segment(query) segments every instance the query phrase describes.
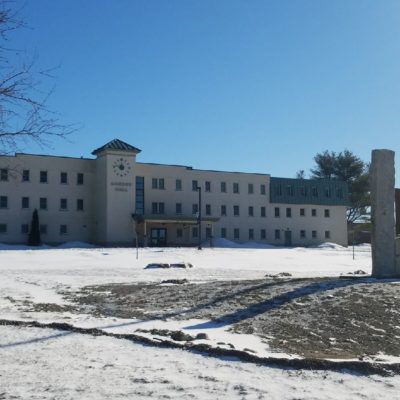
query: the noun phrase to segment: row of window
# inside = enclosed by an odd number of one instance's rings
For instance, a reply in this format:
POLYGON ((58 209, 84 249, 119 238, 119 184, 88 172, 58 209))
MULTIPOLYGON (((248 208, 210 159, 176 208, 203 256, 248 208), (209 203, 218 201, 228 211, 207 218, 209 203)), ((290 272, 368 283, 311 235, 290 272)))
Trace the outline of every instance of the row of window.
MULTIPOLYGON (((165 184, 165 178, 152 178, 152 189, 160 189, 162 190, 166 189, 165 184)), ((175 191, 183 191, 182 181, 181 179, 175 179, 175 191)), ((212 192, 212 181, 205 181, 204 188, 204 192, 212 192)), ((232 193, 240 193, 240 188, 239 183, 232 183, 232 193)), ((220 193, 227 193, 227 182, 220 182, 220 193)), ((247 194, 255 194, 254 184, 250 183, 247 186, 247 194)), ((200 188, 198 180, 192 180, 192 191, 196 191, 200 188)), ((260 184, 260 194, 265 195, 266 193, 266 184, 260 184)))
MULTIPOLYGON (((152 202, 152 214, 165 214, 165 202, 152 202)), ((176 203, 175 208, 175 214, 183 214, 183 208, 182 203, 176 203)), ((205 216, 212 216, 212 209, 210 204, 205 204, 205 216)), ((233 212, 233 216, 240 216, 240 205, 234 205, 232 210, 233 212)), ((227 205, 220 205, 220 216, 227 216, 227 205)), ((247 216, 254 217, 255 215, 254 206, 248 206, 247 216)), ((266 207, 261 205, 259 217, 266 217, 266 207)), ((192 214, 196 215, 199 211, 198 204, 192 204, 192 214)), ((292 216, 292 208, 288 207, 286 209, 286 217, 291 218, 292 216)), ((274 213, 275 217, 280 218, 280 208, 275 206, 274 213)), ((330 210, 325 208, 324 213, 324 217, 330 217, 330 210)), ((317 209, 311 209, 311 216, 316 217, 317 215, 317 209)), ((305 208, 300 208, 300 216, 305 216, 306 212, 305 208)))
MULTIPOLYGON (((59 234, 62 235, 67 235, 68 233, 68 226, 65 224, 60 224, 59 227, 59 234)), ((8 231, 8 224, 2 223, 0 223, 0 234, 6 234, 8 231)), ((29 224, 21 224, 21 228, 20 230, 21 234, 28 234, 29 232, 29 224)), ((41 224, 40 227, 40 232, 43 236, 44 235, 48 234, 48 228, 46 224, 41 224)))
MULTIPOLYGON (((9 170, 5 168, 0 169, 0 181, 9 181, 9 170)), ((48 171, 42 170, 39 174, 39 183, 48 183, 48 171)), ((31 182, 31 177, 30 170, 23 170, 21 177, 22 182, 31 182)), ((60 172, 60 184, 69 184, 69 176, 67 172, 60 172)), ((76 173, 76 185, 84 185, 84 173, 76 173)))
MULTIPOLYGON (((281 215, 280 211, 280 207, 275 207, 274 210, 274 216, 278 219, 281 215)), ((291 218, 292 216, 292 209, 291 207, 287 207, 286 210, 286 216, 287 218, 291 218)), ((300 208, 299 211, 299 215, 302 216, 306 216, 306 209, 304 208, 300 208)), ((324 209, 324 217, 329 218, 330 216, 330 210, 328 209, 324 209)), ((311 215, 312 217, 316 217, 317 215, 317 209, 313 209, 315 208, 311 209, 311 215)))
MULTIPOLYGON (((293 185, 286 185, 285 191, 287 196, 295 196, 295 189, 293 185)), ((308 194, 308 189, 305 185, 298 188, 298 195, 303 197, 307 197, 309 193, 308 194)), ((279 196, 283 196, 282 184, 274 185, 274 191, 275 195, 279 196)), ((317 186, 312 186, 310 191, 311 197, 319 197, 320 194, 317 186)), ((323 194, 328 198, 332 198, 332 189, 328 186, 323 189, 323 194)), ((343 198, 343 188, 336 188, 336 196, 339 198, 343 198)))
MULTIPOLYGON (((39 209, 44 210, 48 210, 48 199, 45 197, 41 197, 39 200, 39 209)), ((9 204, 8 196, 0 196, 0 209, 7 209, 9 204)), ((29 209, 31 201, 29 197, 21 197, 21 209, 29 209)), ((64 211, 68 211, 68 198, 60 198, 59 205, 60 210, 64 211)), ((84 199, 76 199, 76 211, 84 211, 84 199)))
MULTIPOLYGON (((247 240, 253 240, 258 239, 263 240, 267 239, 266 229, 260 229, 258 238, 255 237, 255 230, 251 228, 248 229, 248 233, 247 240)), ((241 239, 241 232, 240 228, 233 228, 233 237, 236 241, 241 239)), ((274 232, 274 240, 281 240, 283 236, 281 233, 283 231, 277 228, 274 232)), ((227 238, 227 228, 222 227, 220 230, 220 238, 227 238)), ((307 239, 306 230, 299 230, 299 239, 307 239)), ((198 238, 198 227, 192 227, 192 238, 198 238)), ((178 238, 183 238, 183 230, 180 228, 178 228, 176 233, 178 238)), ((211 228, 207 227, 206 230, 206 238, 211 238, 212 232, 211 228)), ((311 230, 311 236, 314 240, 318 238, 318 234, 316 230, 311 230)), ((324 232, 324 239, 330 239, 331 235, 329 229, 324 232)))

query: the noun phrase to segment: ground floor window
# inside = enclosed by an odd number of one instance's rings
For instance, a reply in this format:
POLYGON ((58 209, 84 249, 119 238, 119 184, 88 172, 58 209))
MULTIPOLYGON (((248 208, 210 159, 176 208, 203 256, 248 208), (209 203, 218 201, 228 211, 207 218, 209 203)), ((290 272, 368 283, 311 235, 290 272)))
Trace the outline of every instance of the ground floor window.
POLYGON ((66 235, 67 233, 67 225, 63 224, 61 224, 60 227, 60 234, 62 235, 66 235))
POLYGON ((177 231, 177 238, 182 238, 183 236, 183 230, 180 228, 178 228, 177 231))
POLYGON ((277 229, 275 231, 275 239, 278 240, 280 239, 280 231, 281 230, 277 229))
POLYGON ((27 224, 22 224, 21 227, 21 233, 24 234, 28 234, 29 232, 29 225, 27 224))
POLYGON ((221 238, 226 238, 226 228, 221 228, 221 238))
POLYGON ((330 239, 331 235, 330 236, 330 231, 325 231, 325 239, 330 239))
POLYGON ((198 236, 198 229, 197 227, 193 227, 192 230, 192 236, 193 238, 197 238, 198 236))
POLYGON ((254 238, 254 231, 253 229, 249 229, 249 240, 253 240, 254 238))
POLYGON ((210 227, 206 227, 206 238, 208 239, 212 237, 212 231, 210 227))
POLYGON ((266 239, 266 231, 265 229, 261 229, 260 235, 261 237, 261 239, 266 239))
POLYGON ((0 223, 0 234, 8 233, 7 232, 7 224, 0 223))
POLYGON ((234 231, 234 239, 239 239, 240 237, 240 232, 239 228, 235 228, 234 231))
POLYGON ((316 238, 317 236, 317 232, 318 231, 314 230, 312 232, 312 238, 316 238))

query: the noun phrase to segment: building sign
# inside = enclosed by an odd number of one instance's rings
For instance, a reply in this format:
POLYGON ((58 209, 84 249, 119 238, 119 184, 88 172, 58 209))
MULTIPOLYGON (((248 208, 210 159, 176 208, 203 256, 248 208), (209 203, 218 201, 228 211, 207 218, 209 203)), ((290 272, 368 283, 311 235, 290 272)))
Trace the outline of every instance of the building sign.
POLYGON ((111 182, 111 186, 113 186, 115 191, 120 192, 128 192, 128 188, 132 186, 132 183, 128 182, 111 182))

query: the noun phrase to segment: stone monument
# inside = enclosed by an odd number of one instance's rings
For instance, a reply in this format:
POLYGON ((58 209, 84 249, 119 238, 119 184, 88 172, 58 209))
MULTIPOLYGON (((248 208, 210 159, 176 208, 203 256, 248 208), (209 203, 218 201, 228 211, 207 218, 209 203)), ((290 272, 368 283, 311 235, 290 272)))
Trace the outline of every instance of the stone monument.
POLYGON ((400 277, 400 265, 397 253, 400 249, 400 240, 396 240, 395 225, 395 182, 394 151, 383 149, 372 151, 372 159, 370 173, 371 195, 372 240, 372 276, 380 278, 389 278, 400 277), (396 246, 398 251, 396 253, 396 246))

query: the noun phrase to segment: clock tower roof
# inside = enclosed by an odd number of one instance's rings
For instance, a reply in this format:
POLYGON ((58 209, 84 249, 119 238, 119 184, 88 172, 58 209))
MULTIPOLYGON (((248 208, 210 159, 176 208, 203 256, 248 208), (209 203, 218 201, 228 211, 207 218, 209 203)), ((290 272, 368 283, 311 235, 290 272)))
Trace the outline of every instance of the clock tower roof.
POLYGON ((112 150, 123 151, 137 154, 141 152, 141 150, 119 139, 115 139, 98 148, 91 152, 94 156, 101 152, 108 150, 112 150))

